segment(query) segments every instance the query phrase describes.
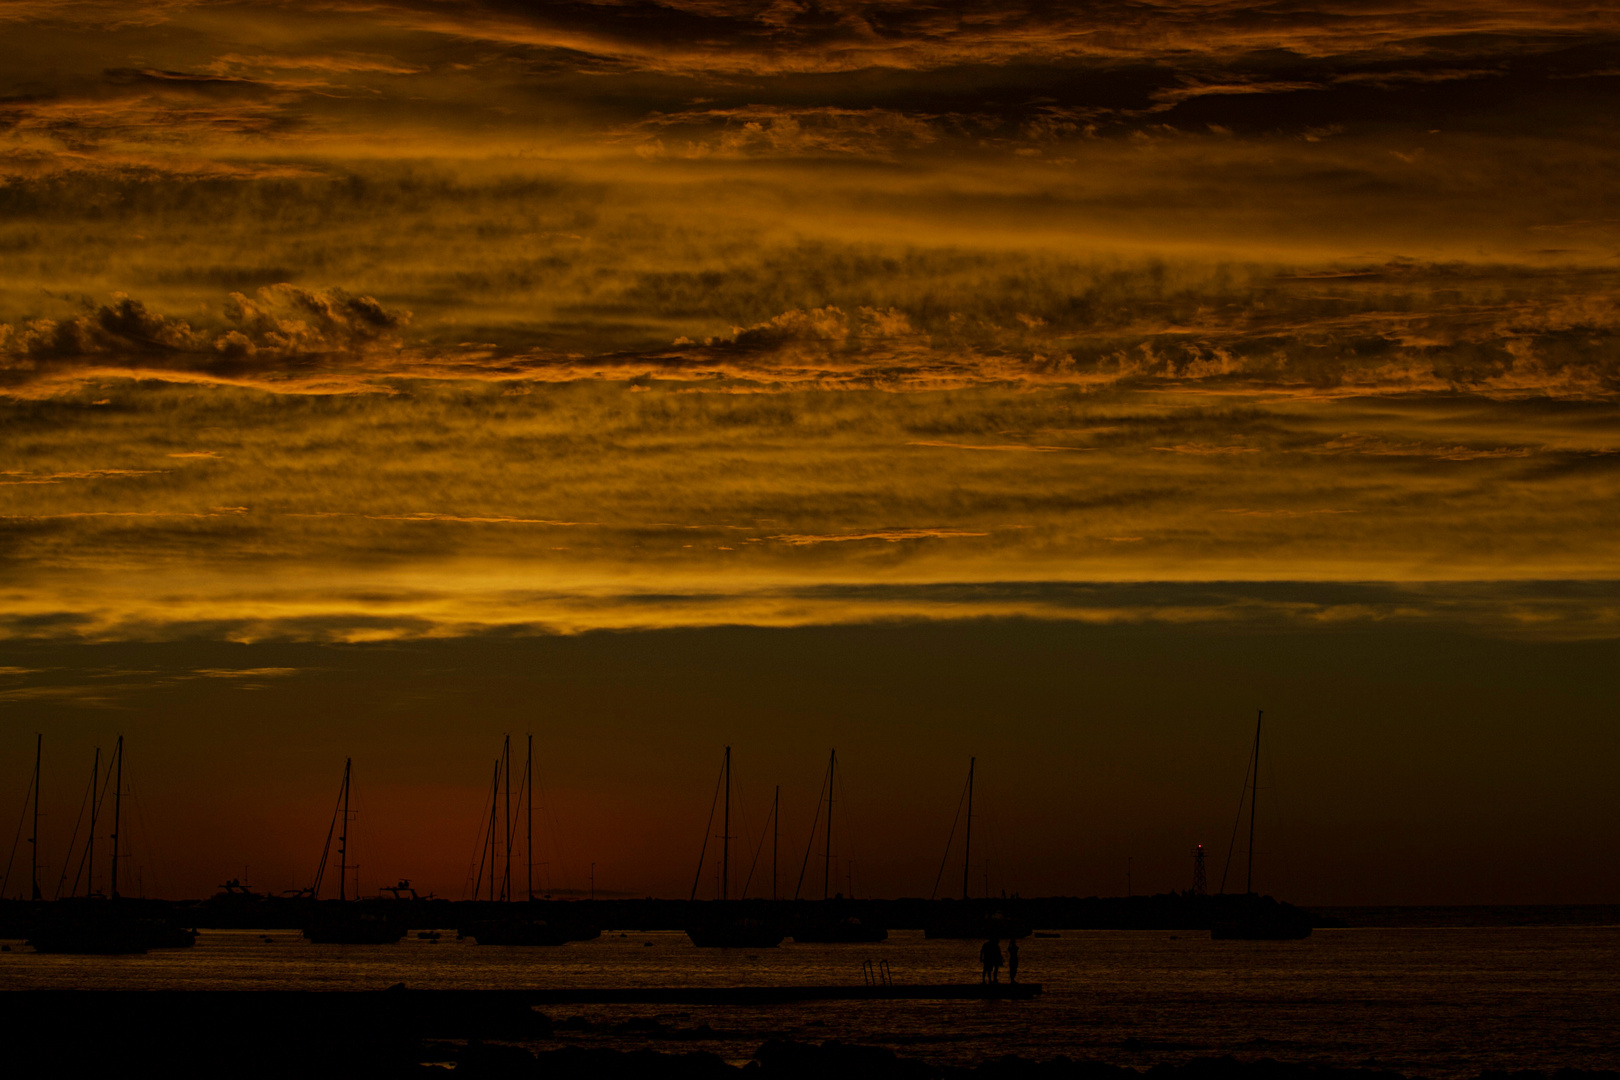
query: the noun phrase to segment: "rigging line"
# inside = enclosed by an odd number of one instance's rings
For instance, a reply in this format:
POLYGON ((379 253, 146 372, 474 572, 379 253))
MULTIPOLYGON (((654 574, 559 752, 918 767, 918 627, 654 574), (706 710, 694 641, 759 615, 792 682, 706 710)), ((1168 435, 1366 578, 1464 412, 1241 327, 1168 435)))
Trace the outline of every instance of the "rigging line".
MULTIPOLYGON (((153 838, 155 834, 149 828, 144 817, 143 801, 132 784, 129 784, 128 793, 133 806, 136 820, 136 836, 141 839, 145 847, 146 860, 151 864, 155 872, 154 892, 167 887, 171 880, 167 864, 155 845, 153 838)), ((134 859, 133 840, 130 847, 130 858, 134 859)))
MULTIPOLYGON (((512 814, 511 820, 512 824, 508 831, 508 851, 512 850, 517 828, 525 806, 525 797, 527 792, 531 762, 526 759, 524 769, 519 780, 517 804, 512 814)), ((532 863, 532 852, 525 850, 525 857, 532 863)))
POLYGON ((543 814, 542 820, 543 832, 548 822, 551 851, 554 859, 546 861, 546 892, 549 896, 553 891, 552 866, 556 866, 564 891, 572 890, 573 877, 561 846, 562 830, 555 797, 546 786, 543 771, 536 769, 536 777, 543 814))
POLYGON ((29 801, 33 794, 34 786, 34 779, 32 773, 25 792, 22 811, 19 816, 17 830, 8 860, 4 878, 0 880, 0 897, 4 896, 5 890, 9 885, 9 881, 17 848, 20 844, 20 836, 28 814, 29 801))
MULTIPOLYGON (((732 796, 733 814, 737 831, 732 838, 743 838, 750 830, 750 819, 747 814, 747 805, 743 797, 742 786, 736 775, 737 770, 733 762, 732 796)), ((737 899, 743 899, 746 894, 746 889, 753 872, 753 866, 751 865, 742 890, 737 895, 737 899)))
POLYGON ((478 832, 473 833, 473 853, 467 857, 467 877, 462 882, 462 896, 467 895, 467 881, 473 882, 473 899, 478 899, 478 889, 484 877, 484 857, 489 849, 489 828, 483 825, 489 815, 494 812, 489 807, 489 803, 484 803, 484 808, 478 812, 478 832))
POLYGON ((934 900, 937 896, 937 892, 954 842, 954 835, 960 820, 962 810, 967 798, 968 784, 964 782, 956 812, 936 879, 930 894, 930 900, 934 900))
MULTIPOLYGON (((731 812, 734 826, 739 832, 731 834, 731 838, 740 838, 750 831, 748 825, 749 820, 746 814, 744 801, 742 795, 742 786, 737 777, 737 771, 734 754, 731 773, 731 812)), ((738 899, 742 898, 739 893, 738 899)))
POLYGON ((846 886, 849 890, 848 899, 854 899, 854 891, 852 877, 852 871, 856 855, 854 837, 857 835, 853 828, 850 816, 850 806, 845 779, 846 768, 837 774, 835 781, 839 798, 843 828, 843 835, 848 838, 845 842, 846 848, 845 860, 846 886))
MULTIPOLYGON (((128 847, 130 859, 135 858, 133 839, 138 838, 143 842, 146 861, 151 864, 155 875, 154 890, 166 888, 172 879, 168 864, 154 842, 155 832, 149 828, 144 815, 144 802, 132 780, 123 785, 133 806, 135 821, 135 830, 128 847)), ((120 766, 122 766, 122 751, 120 751, 120 766)))
MULTIPOLYGON (((768 830, 762 826, 760 837, 743 886, 738 899, 744 898, 757 866, 758 862, 768 830)), ((766 819, 766 825, 772 821, 769 814, 766 819)), ((773 808, 772 815, 777 812, 773 808)))
MULTIPOLYGON (((52 899, 61 899, 62 889, 66 881, 69 867, 72 863, 71 854, 76 845, 78 832, 82 824, 86 809, 91 803, 95 796, 96 777, 93 775, 88 785, 80 807, 70 839, 60 877, 52 899)), ((79 876, 76 872, 73 890, 76 893, 79 876)), ((82 873, 84 857, 81 856, 78 872, 82 873)))
POLYGON ((700 857, 691 892, 688 901, 694 900, 701 879, 706 857, 707 842, 712 829, 715 811, 718 806, 721 788, 725 777, 725 767, 724 763, 717 778, 715 791, 711 804, 711 810, 705 827, 703 843, 700 850, 700 857))
POLYGON ((479 880, 475 875, 475 868, 480 850, 480 838, 484 833, 484 811, 479 810, 478 815, 478 829, 473 836, 473 847, 468 848, 472 854, 467 856, 467 875, 462 880, 462 900, 467 899, 467 885, 479 880))
MULTIPOLYGON (((1006 863, 1002 861, 1005 854, 1000 845, 1005 838, 1000 831, 998 819, 994 816, 995 804, 992 797, 991 803, 992 809, 991 814, 980 813, 975 815, 980 820, 983 837, 983 860, 984 872, 987 877, 993 871, 997 875, 996 879, 1004 893, 1008 884, 1010 859, 1006 863)), ((986 884, 986 895, 989 896, 989 888, 986 884)))
MULTIPOLYGON (((1275 847, 1269 852, 1258 852, 1268 856, 1274 878, 1284 882, 1289 869, 1289 855, 1290 847, 1286 833, 1287 823, 1281 804, 1281 790, 1278 771, 1275 765, 1275 747, 1277 730, 1275 718, 1269 738, 1262 748, 1260 766, 1270 764, 1268 793, 1269 821, 1270 836, 1274 838, 1275 847)), ((1274 882, 1274 892, 1279 890, 1274 882)))
POLYGON ((810 856, 813 850, 816 833, 820 820, 820 814, 823 803, 828 794, 827 785, 828 776, 824 775, 823 781, 816 808, 812 818, 812 827, 807 842, 805 857, 801 867, 801 872, 795 888, 794 899, 799 899, 810 856))
POLYGON ((512 769, 510 735, 508 733, 503 740, 500 777, 505 785, 505 806, 506 826, 502 831, 504 835, 502 853, 504 857, 504 867, 502 871, 502 882, 499 895, 490 898, 509 902, 511 895, 511 844, 512 836, 511 775, 512 769))
POLYGON ((331 846, 335 833, 339 815, 342 809, 342 791, 340 787, 329 826, 329 830, 314 880, 310 890, 310 899, 319 899, 319 892, 328 862, 331 846))
POLYGON ((93 832, 95 823, 99 818, 114 776, 110 765, 102 779, 100 793, 94 796, 91 818, 92 832, 81 860, 79 869, 75 874, 74 884, 70 896, 77 893, 80 873, 84 873, 88 863, 87 896, 93 891, 94 869, 88 858, 94 837, 93 832))
POLYGON ((1244 785, 1240 793, 1240 799, 1235 816, 1233 830, 1230 838, 1228 851, 1222 873, 1221 882, 1217 894, 1224 894, 1225 887, 1232 858, 1235 848, 1235 841, 1242 818, 1242 811, 1249 793, 1251 772, 1253 765, 1253 756, 1251 752, 1246 763, 1244 785))
MULTIPOLYGON (((494 835, 496 816, 498 812, 498 782, 492 786, 487 827, 482 828, 479 848, 477 873, 474 879, 473 899, 476 901, 482 885, 486 860, 492 858, 491 846, 494 835)), ((494 900, 492 883, 490 900, 494 900)), ((499 758, 494 768, 499 769, 499 758)))
POLYGON ((546 891, 548 895, 553 891, 551 869, 554 864, 557 868, 565 891, 572 889, 573 878, 561 847, 560 838, 563 832, 556 806, 556 802, 545 783, 543 770, 535 769, 535 782, 538 789, 537 797, 542 810, 542 833, 549 824, 551 853, 556 859, 542 863, 546 868, 546 891))

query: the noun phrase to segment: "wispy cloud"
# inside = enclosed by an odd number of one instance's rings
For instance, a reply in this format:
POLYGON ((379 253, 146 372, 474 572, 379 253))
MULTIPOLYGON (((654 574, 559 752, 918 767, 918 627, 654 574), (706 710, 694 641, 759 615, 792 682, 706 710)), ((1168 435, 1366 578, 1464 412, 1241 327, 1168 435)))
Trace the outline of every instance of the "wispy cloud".
POLYGON ((300 669, 287 667, 260 667, 256 668, 203 668, 195 669, 189 674, 200 678, 233 680, 242 679, 253 680, 284 677, 297 674, 300 669))
POLYGON ((770 536, 769 540, 795 546, 853 542, 875 540, 891 543, 918 540, 981 537, 989 534, 962 530, 935 528, 931 529, 891 529, 860 533, 815 535, 797 534, 785 534, 770 536))
POLYGON ((1083 447, 1013 444, 969 444, 949 442, 913 440, 905 444, 910 446, 931 447, 985 451, 1045 453, 1094 450, 1096 447, 1083 447))

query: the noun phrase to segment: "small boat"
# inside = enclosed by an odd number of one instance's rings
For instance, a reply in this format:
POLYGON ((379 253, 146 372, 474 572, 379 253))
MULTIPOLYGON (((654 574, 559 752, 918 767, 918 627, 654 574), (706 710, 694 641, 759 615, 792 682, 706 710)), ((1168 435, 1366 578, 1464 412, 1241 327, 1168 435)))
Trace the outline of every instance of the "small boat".
POLYGON ((779 922, 771 918, 732 913, 723 910, 698 917, 689 921, 686 932, 694 945, 703 948, 772 948, 778 946, 787 935, 779 922))
MULTIPOLYGON (((818 902, 813 901, 797 911, 791 923, 791 932, 795 943, 875 943, 888 939, 888 929, 871 921, 870 912, 864 918, 851 910, 851 904, 841 893, 831 894, 833 846, 832 839, 837 757, 835 750, 830 753, 824 785, 826 813, 824 826, 823 879, 823 898, 818 902)), ((795 896, 797 902, 815 840, 815 828, 813 824, 795 896)), ((815 821, 821 821, 821 804, 818 803, 815 821)))
MULTIPOLYGON (((124 739, 120 734, 109 770, 114 800, 108 897, 98 893, 64 898, 41 906, 27 942, 37 953, 104 955, 134 955, 158 948, 186 948, 194 944, 197 931, 185 928, 144 902, 120 896, 120 865, 121 807, 123 788, 124 739)), ((99 802, 96 795, 100 756, 98 749, 90 787, 90 832, 83 859, 93 866, 93 847, 99 802)), ((35 834, 37 838, 39 756, 36 747, 35 834)), ((40 899, 36 865, 34 899, 40 899)))
POLYGON ((409 928, 408 917, 386 909, 393 906, 393 901, 381 902, 381 908, 347 898, 347 873, 350 866, 347 860, 347 826, 352 817, 350 806, 352 759, 346 759, 338 798, 325 846, 312 884, 306 892, 310 902, 301 930, 305 939, 318 944, 393 944, 403 938, 409 928), (339 895, 336 901, 318 900, 334 836, 338 844, 339 870, 339 895))
POLYGON ((600 928, 580 923, 524 916, 520 914, 512 917, 492 917, 457 929, 458 937, 472 939, 480 945, 535 946, 558 946, 577 941, 591 940, 600 937, 600 928))
POLYGON ((977 940, 1022 938, 1030 936, 1032 931, 1028 923, 998 910, 974 912, 966 911, 947 915, 931 922, 924 928, 925 938, 932 939, 977 940))
POLYGON ((703 948, 774 948, 787 936, 786 930, 779 920, 755 912, 743 901, 731 901, 728 896, 730 881, 729 860, 731 792, 731 747, 727 746, 723 754, 721 783, 717 787, 723 787, 725 797, 722 822, 722 853, 718 900, 712 907, 707 904, 700 906, 696 899, 697 886, 702 876, 707 845, 708 831, 713 823, 713 804, 700 856, 698 869, 689 898, 689 915, 686 928, 687 935, 695 946, 703 948))
POLYGON ((1210 932, 1212 940, 1274 941, 1301 940, 1310 936, 1313 930, 1311 922, 1307 920, 1283 918, 1271 919, 1251 916, 1213 924, 1210 932))
POLYGON ((495 762, 488 811, 478 852, 479 866, 474 876, 473 902, 482 914, 457 927, 457 938, 483 945, 548 947, 599 938, 602 930, 577 914, 574 905, 537 905, 533 879, 535 765, 533 735, 527 735, 526 758, 517 786, 517 803, 514 811, 512 779, 517 766, 510 735, 503 737, 501 753, 495 762), (514 813, 525 817, 525 867, 522 881, 525 885, 528 904, 515 903, 516 885, 512 863, 517 837, 514 813), (479 904, 487 870, 487 902, 479 904), (568 909, 562 918, 555 917, 559 909, 568 909))
POLYGON ((795 943, 874 943, 886 940, 888 936, 887 928, 866 923, 858 916, 851 914, 841 916, 834 912, 818 912, 795 920, 792 925, 791 934, 795 943))
MULTIPOLYGON (((970 900, 971 845, 976 757, 970 757, 969 772, 958 809, 958 816, 965 802, 966 814, 962 877, 962 906, 959 910, 945 912, 931 920, 924 928, 926 939, 979 940, 1028 937, 1032 929, 1027 923, 1008 914, 986 898, 976 901, 970 900)), ((945 857, 941 860, 940 877, 943 871, 954 837, 957 822, 953 821, 951 834, 947 841, 945 857)), ((935 888, 937 894, 939 879, 937 875, 935 888)))
POLYGON ((302 928, 303 937, 314 944, 392 944, 402 940, 409 928, 407 919, 351 901, 325 901, 314 906, 302 928))
MULTIPOLYGON (((1250 808, 1245 895, 1236 899, 1235 911, 1218 913, 1212 922, 1210 933, 1213 940, 1277 941, 1305 939, 1311 935, 1314 923, 1307 914, 1290 906, 1279 904, 1272 898, 1258 896, 1253 890, 1254 845, 1257 816, 1256 812, 1263 714, 1262 710, 1257 713, 1256 729, 1245 791, 1250 808)), ((1241 801, 1237 821, 1241 822, 1241 801)), ((1225 875, 1223 871, 1222 888, 1224 892, 1225 875)))
POLYGON ((141 954, 155 948, 189 947, 195 942, 196 932, 179 926, 167 919, 146 914, 124 902, 98 899, 93 901, 71 900, 57 901, 42 912, 27 942, 37 953, 104 955, 126 955, 141 954))

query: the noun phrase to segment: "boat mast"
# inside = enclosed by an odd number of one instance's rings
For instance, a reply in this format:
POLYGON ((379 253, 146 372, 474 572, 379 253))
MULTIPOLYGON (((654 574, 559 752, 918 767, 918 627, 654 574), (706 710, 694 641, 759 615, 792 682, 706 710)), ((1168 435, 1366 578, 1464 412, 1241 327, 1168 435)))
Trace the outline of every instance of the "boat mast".
POLYGON ((526 783, 525 802, 527 819, 526 826, 526 879, 527 899, 532 902, 533 892, 532 871, 533 867, 532 852, 533 828, 533 734, 527 734, 526 766, 526 783))
POLYGON ((340 870, 340 900, 346 900, 347 865, 347 830, 350 814, 350 786, 352 758, 346 758, 342 784, 341 801, 342 805, 341 814, 342 826, 339 838, 340 870))
POLYGON ((1252 878, 1257 799, 1258 793, 1258 772, 1260 765, 1260 752, 1261 726, 1263 718, 1263 710, 1258 710, 1253 754, 1251 794, 1250 803, 1251 810, 1246 877, 1246 893, 1253 893, 1252 878))
POLYGON ((504 832, 505 842, 504 867, 501 899, 509 902, 511 898, 511 861, 512 835, 511 792, 511 759, 510 734, 504 735, 502 756, 505 767, 505 828, 504 832))
POLYGON ((970 757, 970 771, 968 780, 966 833, 964 851, 964 863, 962 896, 964 901, 968 899, 969 893, 969 880, 971 861, 971 825, 973 814, 973 792, 976 761, 976 757, 970 757))
POLYGON ((121 824, 122 771, 124 738, 119 734, 115 749, 116 760, 115 771, 115 800, 113 829, 110 837, 112 850, 111 859, 111 877, 109 893, 110 898, 119 899, 118 871, 121 824))
POLYGON ((731 798, 731 746, 726 746, 724 758, 724 783, 725 791, 722 842, 722 867, 720 899, 725 901, 728 897, 729 871, 729 822, 731 798))
POLYGON ((94 756, 90 799, 90 824, 85 862, 87 869, 86 897, 93 895, 94 855, 93 857, 94 841, 98 812, 97 787, 98 789, 100 748, 96 747, 94 756))
POLYGON ((496 828, 499 811, 499 790, 501 770, 501 762, 499 757, 494 766, 492 782, 492 799, 490 807, 489 838, 489 900, 497 900, 496 889, 496 861, 497 847, 496 828))
POLYGON ((38 876, 39 863, 38 852, 39 820, 40 812, 39 805, 42 746, 42 733, 36 733, 36 761, 33 780, 34 802, 32 820, 32 835, 30 839, 31 879, 31 899, 35 901, 42 899, 38 876))
MULTIPOLYGON (((712 835, 708 831, 712 826, 715 809, 719 802, 721 785, 729 779, 730 746, 725 751, 721 775, 717 777, 716 787, 711 800, 711 809, 704 829, 699 861, 689 896, 689 901, 695 901, 706 863, 707 844, 712 835)), ((806 864, 810 855, 807 847, 806 864)))
POLYGON ((830 752, 827 787, 827 818, 825 834, 826 848, 824 855, 824 900, 828 900, 830 893, 830 863, 832 851, 832 834, 834 787, 836 760, 836 748, 830 752))
POLYGON ((778 900, 778 865, 779 831, 780 785, 776 785, 773 806, 773 846, 772 869, 772 901, 778 900))

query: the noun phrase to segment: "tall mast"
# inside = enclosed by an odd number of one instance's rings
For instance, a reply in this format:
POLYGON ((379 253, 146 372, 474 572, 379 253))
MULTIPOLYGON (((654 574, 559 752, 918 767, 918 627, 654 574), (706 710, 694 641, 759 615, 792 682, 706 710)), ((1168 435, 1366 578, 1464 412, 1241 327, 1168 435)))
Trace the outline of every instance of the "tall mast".
POLYGON ((526 878, 527 900, 533 901, 533 886, 532 877, 533 861, 532 856, 533 822, 533 735, 528 733, 527 738, 525 803, 527 818, 526 847, 526 878))
POLYGON ((731 798, 731 746, 726 746, 724 755, 725 791, 722 842, 722 867, 720 897, 723 901, 728 898, 729 868, 729 821, 731 798))
POLYGON ((497 849, 496 828, 499 811, 499 795, 501 768, 501 762, 499 757, 494 766, 492 782, 492 797, 489 830, 489 900, 497 900, 496 887, 496 861, 497 849))
POLYGON ((778 892, 778 869, 779 829, 780 785, 776 785, 772 812, 773 824, 772 888, 772 901, 779 899, 778 892))
POLYGON ((87 869, 86 897, 93 895, 94 855, 93 857, 94 839, 98 814, 98 806, 97 793, 99 777, 99 766, 100 748, 96 747, 94 756, 90 799, 90 824, 85 861, 87 869))
POLYGON ((825 834, 826 848, 824 855, 824 900, 828 899, 830 894, 830 863, 832 851, 833 802, 835 786, 836 748, 830 752, 828 775, 827 818, 825 834))
POLYGON ((35 901, 43 899, 38 878, 39 863, 38 852, 40 787, 42 746, 42 732, 36 735, 36 762, 33 780, 34 802, 32 820, 32 835, 30 839, 31 883, 31 899, 35 901))
POLYGON ((115 773, 115 800, 113 829, 110 837, 112 850, 111 861, 111 877, 109 895, 113 900, 119 898, 119 857, 120 851, 122 774, 124 737, 119 734, 115 749, 116 760, 115 773))
POLYGON ((1257 816, 1258 775, 1260 756, 1261 725, 1263 718, 1263 710, 1258 710, 1252 765, 1251 810, 1246 878, 1246 893, 1253 893, 1252 878, 1256 814, 1257 816))
POLYGON ((505 860, 501 899, 507 901, 511 900, 511 850, 512 846, 511 779, 511 759, 510 734, 504 736, 502 756, 505 767, 505 851, 504 856, 505 860))
POLYGON ((350 787, 352 758, 346 758, 345 767, 342 784, 341 800, 342 804, 341 815, 342 824, 339 840, 340 868, 340 900, 346 900, 347 865, 347 830, 350 814, 350 787))
POLYGON ((967 814, 966 833, 964 851, 963 889, 962 894, 964 901, 968 899, 969 893, 969 879, 971 860, 971 824, 973 817, 973 793, 976 757, 970 757, 970 771, 968 781, 967 814))

